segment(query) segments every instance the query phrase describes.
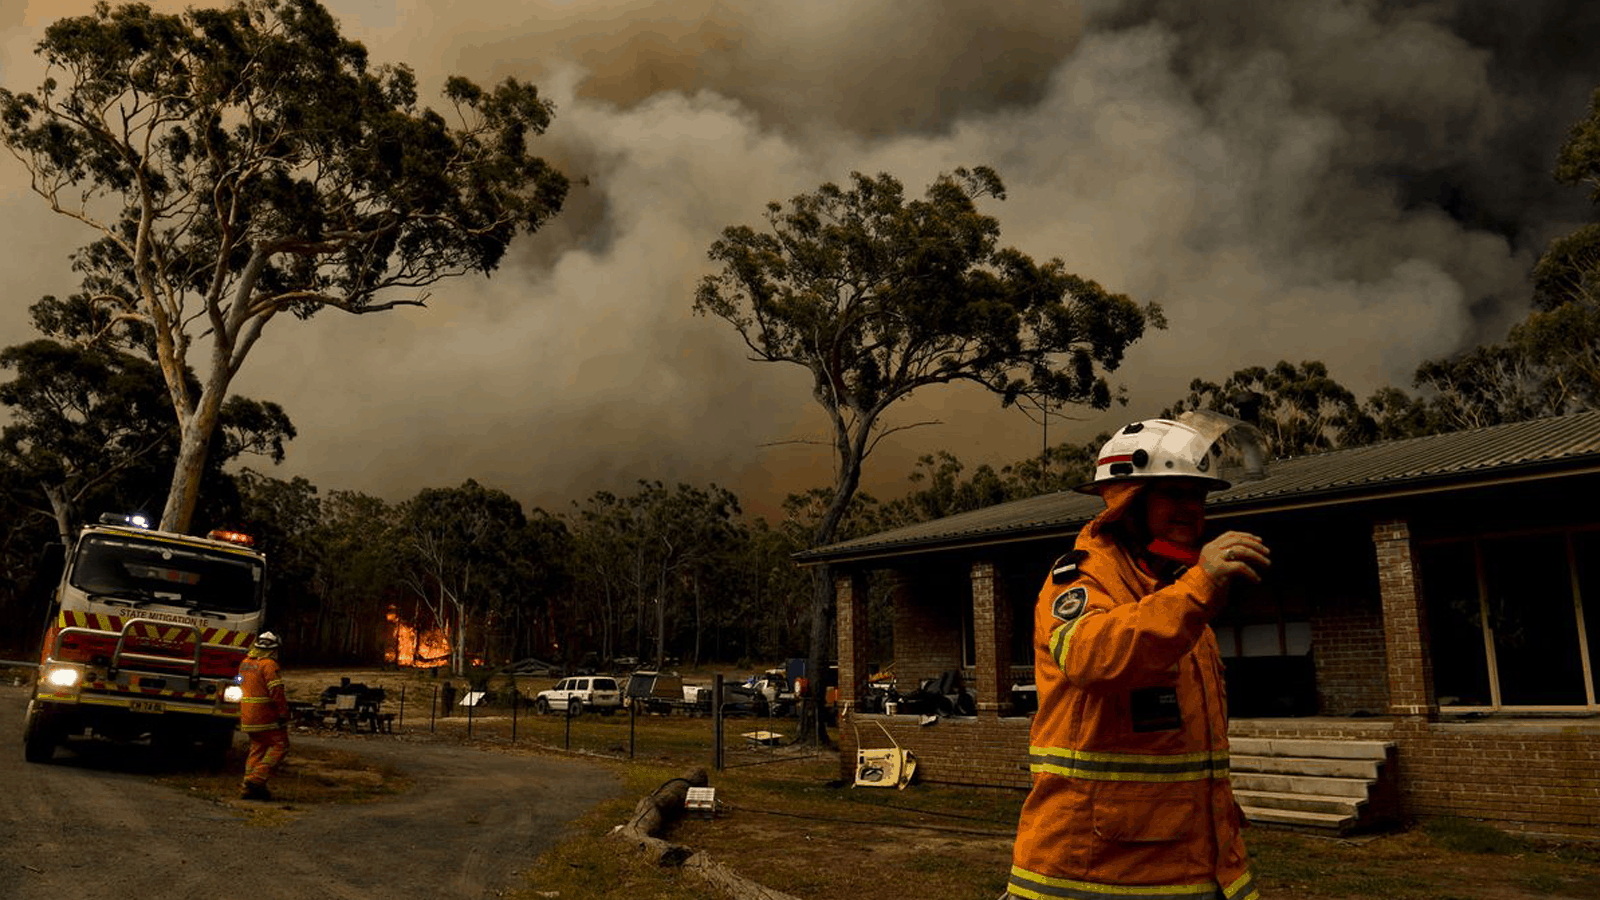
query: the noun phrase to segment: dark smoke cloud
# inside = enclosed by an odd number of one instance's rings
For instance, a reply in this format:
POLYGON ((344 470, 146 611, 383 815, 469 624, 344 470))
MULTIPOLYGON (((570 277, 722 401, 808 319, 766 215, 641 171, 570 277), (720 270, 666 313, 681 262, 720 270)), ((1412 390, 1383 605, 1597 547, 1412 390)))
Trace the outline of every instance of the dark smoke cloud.
MULTIPOLYGON (((477 478, 554 509, 601 488, 626 491, 637 478, 723 483, 768 516, 787 492, 831 481, 825 429, 802 372, 750 363, 729 327, 688 313, 707 247, 726 224, 759 224, 763 205, 860 171, 892 171, 916 194, 936 174, 959 165, 996 165, 1011 196, 993 207, 1007 242, 1166 309, 1172 328, 1141 341, 1120 371, 1129 407, 1050 426, 1049 440, 1084 439, 1124 419, 1147 417, 1182 394, 1191 377, 1218 379, 1245 365, 1320 358, 1357 393, 1408 380, 1417 363, 1499 336, 1528 309, 1527 271, 1546 240, 1591 215, 1581 193, 1549 179, 1557 147, 1597 82, 1588 58, 1600 25, 1588 4, 1297 0, 938 3, 849 2, 574 0, 439 3, 330 0, 332 10, 378 61, 410 61, 429 90, 455 71, 485 81, 511 75, 534 79, 559 109, 540 151, 588 184, 575 187, 566 212, 488 280, 462 279, 437 287, 430 309, 380 317, 275 323, 238 382, 239 391, 284 402, 302 432, 281 472, 401 500, 421 487, 477 478)), ((897 410, 894 425, 936 417, 946 424, 896 435, 869 464, 868 489, 896 495, 915 456, 945 447, 969 462, 1007 463, 1039 449, 1040 429, 976 390, 945 389, 897 410)), ((1 227, 24 298, 71 288, 63 250, 84 241, 25 197, 16 169, 0 169, 1 227)), ((11 88, 36 84, 27 48, 61 3, 1 30, 0 77, 11 88)), ((21 300, 0 315, 5 343, 26 338, 21 300)))

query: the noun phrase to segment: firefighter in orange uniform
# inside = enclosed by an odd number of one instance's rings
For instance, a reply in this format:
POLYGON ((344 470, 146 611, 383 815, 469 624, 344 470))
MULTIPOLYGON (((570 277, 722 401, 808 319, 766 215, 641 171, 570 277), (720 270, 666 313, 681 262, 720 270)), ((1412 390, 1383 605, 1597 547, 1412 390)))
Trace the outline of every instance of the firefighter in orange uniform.
POLYGON ((1225 435, 1234 428, 1259 463, 1260 433, 1240 422, 1210 413, 1188 413, 1178 421, 1159 419, 1130 424, 1104 444, 1092 480, 1077 490, 1101 495, 1107 508, 1079 533, 1074 550, 1054 563, 1036 604, 1034 639, 1039 706, 1030 734, 1031 790, 1021 813, 1007 897, 1178 900, 1254 900, 1258 898, 1241 833, 1243 818, 1234 800, 1229 777, 1226 703, 1220 654, 1208 623, 1224 603, 1227 586, 1236 577, 1258 582, 1270 562, 1267 546, 1257 536, 1231 530, 1202 545, 1205 493, 1230 486, 1217 476, 1225 435))
POLYGON ((243 694, 240 717, 241 729, 249 738, 250 743, 240 795, 241 799, 272 800, 266 783, 287 754, 289 746, 287 729, 289 710, 277 659, 278 641, 276 635, 269 631, 260 634, 240 667, 239 675, 243 694))

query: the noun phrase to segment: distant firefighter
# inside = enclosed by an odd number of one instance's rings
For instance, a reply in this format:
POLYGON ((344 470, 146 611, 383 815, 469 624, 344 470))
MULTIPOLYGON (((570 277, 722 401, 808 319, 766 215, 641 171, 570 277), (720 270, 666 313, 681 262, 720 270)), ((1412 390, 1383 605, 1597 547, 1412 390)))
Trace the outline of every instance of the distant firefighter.
POLYGON ((241 799, 272 800, 267 782, 286 756, 289 748, 288 731, 289 709, 277 659, 279 644, 276 634, 268 631, 260 634, 240 667, 240 677, 243 694, 240 717, 241 729, 249 737, 250 743, 240 795, 241 799))

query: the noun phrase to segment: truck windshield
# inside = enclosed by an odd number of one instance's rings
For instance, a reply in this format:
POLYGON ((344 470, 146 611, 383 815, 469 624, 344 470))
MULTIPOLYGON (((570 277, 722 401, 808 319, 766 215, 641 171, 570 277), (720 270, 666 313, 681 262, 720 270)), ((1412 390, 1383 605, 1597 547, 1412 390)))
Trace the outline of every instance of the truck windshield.
POLYGON ((259 560, 244 556, 167 543, 113 535, 91 534, 80 540, 71 564, 70 583, 92 595, 127 600, 137 605, 154 604, 180 606, 192 611, 245 612, 260 609, 263 568, 259 560))

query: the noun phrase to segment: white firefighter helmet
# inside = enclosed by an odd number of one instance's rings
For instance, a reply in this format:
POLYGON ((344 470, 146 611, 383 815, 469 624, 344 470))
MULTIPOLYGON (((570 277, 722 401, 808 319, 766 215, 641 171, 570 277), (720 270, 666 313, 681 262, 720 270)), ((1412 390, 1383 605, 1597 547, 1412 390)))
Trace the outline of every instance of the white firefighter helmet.
POLYGON ((266 650, 273 650, 278 648, 279 644, 278 637, 270 631, 260 633, 255 640, 253 645, 255 649, 266 650))
POLYGON ((1074 488, 1082 493, 1098 493, 1105 484, 1158 478, 1185 478, 1203 482, 1208 491, 1230 488, 1230 477, 1242 481, 1263 478, 1265 438, 1258 429, 1232 417, 1209 411, 1189 411, 1175 419, 1151 419, 1129 424, 1107 440, 1097 456, 1093 479, 1074 488))

